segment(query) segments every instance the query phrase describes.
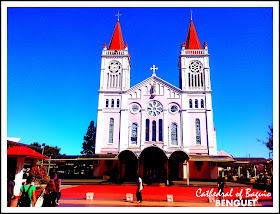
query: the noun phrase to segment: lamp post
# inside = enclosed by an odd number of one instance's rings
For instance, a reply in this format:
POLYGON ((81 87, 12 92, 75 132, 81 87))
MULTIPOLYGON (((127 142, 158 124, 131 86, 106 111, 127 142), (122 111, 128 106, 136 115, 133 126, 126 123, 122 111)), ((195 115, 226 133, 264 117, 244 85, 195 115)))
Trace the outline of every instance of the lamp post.
MULTIPOLYGON (((42 152, 42 156, 44 152, 45 143, 43 143, 42 146, 43 147, 42 152)), ((43 165, 43 158, 41 162, 41 168, 43 165)))

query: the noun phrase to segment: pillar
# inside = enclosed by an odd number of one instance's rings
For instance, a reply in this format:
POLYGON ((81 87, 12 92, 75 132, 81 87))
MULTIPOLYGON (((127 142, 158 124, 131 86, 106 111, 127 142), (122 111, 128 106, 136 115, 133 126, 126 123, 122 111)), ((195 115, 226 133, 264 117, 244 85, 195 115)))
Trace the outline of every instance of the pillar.
POLYGON ((140 154, 141 152, 145 147, 146 135, 146 120, 145 109, 141 109, 141 127, 140 131, 141 135, 140 140, 141 138, 140 143, 140 154))
POLYGON ((15 177, 15 181, 14 194, 15 196, 19 196, 20 194, 20 189, 22 185, 23 171, 24 164, 25 158, 26 157, 18 157, 17 160, 16 172, 15 177))
POLYGON ((240 168, 242 167, 238 166, 238 178, 240 178, 240 168))
POLYGON ((188 186, 189 184, 189 162, 187 161, 186 160, 183 164, 183 181, 186 181, 188 186))

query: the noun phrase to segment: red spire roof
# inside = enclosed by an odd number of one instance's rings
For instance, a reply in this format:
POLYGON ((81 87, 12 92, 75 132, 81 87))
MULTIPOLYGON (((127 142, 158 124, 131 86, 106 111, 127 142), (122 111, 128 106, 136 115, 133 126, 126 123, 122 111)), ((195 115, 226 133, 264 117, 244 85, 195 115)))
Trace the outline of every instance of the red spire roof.
POLYGON ((110 42, 108 50, 123 50, 125 49, 122 35, 121 30, 121 29, 120 25, 119 20, 116 25, 115 29, 110 42))
POLYGON ((188 49, 202 49, 201 45, 196 32, 192 19, 191 22, 189 26, 186 42, 186 44, 185 48, 188 49))

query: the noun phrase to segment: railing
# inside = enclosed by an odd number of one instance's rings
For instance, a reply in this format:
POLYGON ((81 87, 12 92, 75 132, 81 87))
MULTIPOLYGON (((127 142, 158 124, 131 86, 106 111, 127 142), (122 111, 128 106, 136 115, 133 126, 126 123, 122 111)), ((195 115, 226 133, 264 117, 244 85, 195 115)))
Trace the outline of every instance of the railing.
POLYGON ((109 56, 121 56, 128 55, 128 51, 126 50, 103 50, 102 53, 102 55, 109 56))
POLYGON ((181 50, 181 54, 188 55, 199 55, 208 54, 208 50, 202 49, 203 50, 199 49, 195 50, 185 49, 186 50, 181 50))

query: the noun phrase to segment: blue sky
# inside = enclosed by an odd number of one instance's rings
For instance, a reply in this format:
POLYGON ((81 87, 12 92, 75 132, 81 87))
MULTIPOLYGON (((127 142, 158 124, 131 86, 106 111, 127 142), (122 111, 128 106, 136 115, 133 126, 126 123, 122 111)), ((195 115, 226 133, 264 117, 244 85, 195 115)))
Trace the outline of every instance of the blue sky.
POLYGON ((104 43, 109 44, 117 19, 116 15, 120 10, 120 21, 123 37, 131 56, 131 87, 151 76, 152 72, 149 68, 153 65, 158 66, 157 76, 179 87, 179 74, 178 63, 181 45, 186 39, 190 18, 190 10, 193 10, 193 20, 201 45, 207 40, 210 56, 210 65, 214 122, 217 133, 217 141, 218 151, 223 150, 235 157, 263 157, 268 158, 268 149, 255 138, 266 140, 268 128, 273 122, 273 9, 268 7, 229 8, 223 7, 217 8, 187 7, 137 8, 133 7, 81 8, 17 8, 8 8, 8 32, 7 91, 7 136, 21 138, 20 142, 28 144, 35 142, 43 143, 61 148, 61 152, 70 155, 81 154, 83 138, 92 119, 96 122, 98 99, 99 80, 102 48, 104 43))

